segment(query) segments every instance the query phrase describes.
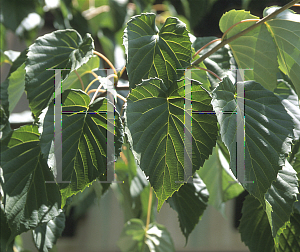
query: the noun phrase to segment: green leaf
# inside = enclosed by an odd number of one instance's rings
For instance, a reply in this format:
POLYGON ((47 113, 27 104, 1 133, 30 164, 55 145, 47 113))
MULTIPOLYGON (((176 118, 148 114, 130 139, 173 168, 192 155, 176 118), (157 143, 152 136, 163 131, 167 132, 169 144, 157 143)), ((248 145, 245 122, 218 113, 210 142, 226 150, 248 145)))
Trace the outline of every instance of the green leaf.
POLYGON ((46 223, 44 223, 33 230, 33 238, 35 245, 40 252, 47 252, 51 250, 56 243, 57 240, 61 235, 65 227, 65 216, 63 212, 59 212, 61 213, 53 219, 46 223))
POLYGON ((11 114, 13 110, 19 101, 24 92, 25 88, 25 64, 23 63, 17 70, 12 73, 11 74, 8 79, 9 79, 8 89, 9 105, 9 110, 11 114))
POLYGON ((296 213, 293 213, 290 218, 290 221, 287 222, 285 227, 283 231, 280 235, 278 239, 279 241, 276 245, 276 251, 281 252, 293 252, 298 250, 300 246, 300 215, 296 213))
MULTIPOLYGON (((299 43, 300 37, 300 28, 299 15, 294 13, 290 10, 286 10, 278 15, 273 19, 266 22, 267 27, 269 31, 273 38, 277 48, 278 54, 278 61, 280 70, 290 77, 296 89, 297 94, 300 94, 300 55, 300 47, 299 43)), ((264 15, 267 15, 277 10, 280 7, 271 7, 264 10, 264 15)))
MULTIPOLYGON (((90 81, 90 77, 89 73, 93 70, 99 68, 99 57, 95 56, 94 56, 90 58, 88 62, 76 70, 78 74, 81 78, 83 82, 85 88, 87 87, 91 80, 90 81)), ((82 87, 79 79, 76 73, 74 71, 69 74, 69 75, 62 83, 62 92, 68 89, 82 89, 82 87)), ((92 78, 94 79, 94 75, 92 78)))
POLYGON ((271 229, 269 224, 267 215, 264 210, 262 205, 260 203, 254 196, 248 195, 243 203, 242 213, 242 217, 240 221, 239 231, 241 234, 241 238, 244 243, 249 247, 250 251, 261 252, 271 252, 275 251, 274 248, 274 241, 272 237, 271 229))
MULTIPOLYGON (((245 80, 254 80, 267 89, 273 91, 277 84, 276 75, 278 71, 277 54, 276 48, 271 35, 270 35, 266 26, 263 24, 257 28, 240 37, 229 43, 231 50, 240 69, 254 69, 245 71, 245 80)), ((231 10, 223 15, 219 23, 221 31, 224 32, 236 23, 246 19, 259 19, 259 18, 250 14, 250 12, 242 10, 231 10)), ((237 25, 228 32, 225 38, 231 37, 254 24, 256 22, 245 22, 237 25)))
MULTIPOLYGON (((293 165, 294 170, 297 172, 298 180, 300 180, 300 154, 299 149, 295 156, 295 159, 293 165)), ((300 205, 298 206, 300 207, 300 205)), ((300 208, 298 209, 300 210, 300 208)))
POLYGON ((145 227, 143 223, 140 219, 132 219, 125 224, 119 239, 117 243, 122 252, 148 252, 152 251, 159 252, 171 252, 175 251, 174 245, 171 237, 169 233, 165 227, 159 224, 153 223, 149 224, 149 229, 145 233, 145 227))
POLYGON ((19 100, 12 96, 16 94, 17 96, 19 96, 19 91, 23 89, 24 91, 24 79, 23 74, 24 69, 22 66, 26 59, 27 49, 26 49, 15 59, 10 59, 14 61, 13 62, 8 75, 7 79, 1 83, 0 90, 0 94, 1 104, 3 107, 7 116, 9 116, 10 112, 13 112, 10 109, 14 108, 15 105, 10 105, 10 103, 17 103, 19 100), (8 85, 13 85, 14 88, 17 88, 17 92, 11 87, 8 85), (10 81, 11 74, 12 76, 13 74, 12 81, 10 81), (19 80, 15 78, 20 77, 22 78, 19 80))
MULTIPOLYGON (((208 91, 212 90, 211 89, 211 85, 209 81, 208 73, 205 71, 196 67, 197 66, 193 66, 191 69, 191 79, 195 80, 201 83, 204 88, 208 91)), ((206 69, 206 67, 202 61, 198 66, 199 67, 206 69)), ((192 55, 196 54, 195 53, 195 49, 193 47, 192 49, 192 55)), ((198 54, 195 59, 197 59, 199 58, 198 54)))
MULTIPOLYGON (((280 167, 284 165, 285 158, 290 151, 293 134, 294 124, 292 119, 282 104, 280 99, 272 92, 263 88, 260 84, 253 81, 244 81, 245 100, 245 181, 254 181, 254 183, 244 183, 243 186, 263 203, 264 201, 264 195, 270 187, 273 180, 275 180, 280 167)), ((237 121, 235 113, 219 113, 217 116, 220 127, 220 131, 222 139, 229 151, 230 155, 230 167, 236 177, 236 129, 237 121)), ((235 87, 228 78, 225 78, 215 90, 213 93, 213 98, 212 103, 215 111, 221 112, 227 111, 231 112, 236 111, 237 105, 234 97, 235 93, 235 87)))
POLYGON ((1 204, 0 211, 0 250, 4 252, 13 252, 13 241, 12 241, 9 243, 8 243, 11 233, 4 210, 2 207, 2 204, 0 203, 1 204))
POLYGON ((60 196, 58 188, 55 183, 45 183, 45 181, 53 181, 54 177, 42 155, 39 144, 38 126, 28 125, 20 128, 14 131, 11 136, 1 141, 1 166, 3 170, 3 174, 4 180, 3 189, 5 196, 5 212, 10 227, 12 231, 11 239, 23 232, 36 227, 42 223, 48 222, 59 214, 60 204, 60 196))
MULTIPOLYGON (((155 14, 148 13, 132 17, 127 24, 123 38, 123 45, 125 46, 126 60, 126 69, 128 74, 130 86, 131 89, 142 82, 142 79, 148 79, 152 77, 157 77, 163 80, 167 88, 178 80, 177 69, 184 69, 190 65, 191 51, 191 44, 188 33, 184 24, 176 18, 168 18, 159 32, 155 24, 155 14)), ((178 74, 183 75, 184 71, 179 71, 178 74)))
POLYGON ((63 80, 67 76, 69 72, 77 69, 88 61, 91 56, 94 45, 93 40, 90 34, 86 34, 84 39, 74 30, 59 30, 61 31, 56 31, 38 38, 35 43, 30 46, 28 51, 25 71, 26 69, 25 88, 29 101, 29 105, 34 115, 38 116, 42 110, 48 105, 53 95, 55 87, 53 83, 54 81, 55 71, 46 69, 66 69, 62 72, 63 80))
POLYGON ((281 100, 281 102, 284 106, 288 113, 292 118, 294 123, 294 135, 296 139, 299 139, 300 135, 300 113, 298 96, 288 83, 285 81, 280 79, 278 82, 277 88, 273 91, 281 100))
POLYGON ((177 212, 181 230, 186 238, 186 244, 188 241, 188 237, 198 223, 202 216, 207 206, 207 202, 209 198, 209 194, 205 185, 196 172, 193 179, 193 183, 187 183, 185 184, 167 200, 171 207, 177 212))
POLYGON ((0 139, 3 139, 9 135, 11 131, 11 129, 8 117, 5 112, 1 104, 0 106, 0 139))
MULTIPOLYGON (((67 198, 80 191, 93 182, 97 177, 101 180, 106 180, 106 161, 107 146, 106 142, 107 130, 107 122, 106 118, 107 108, 107 101, 104 97, 96 99, 93 103, 89 105, 90 99, 87 94, 80 90, 66 90, 62 95, 62 110, 69 113, 63 113, 62 120, 62 177, 63 181, 71 181, 71 184, 60 184, 62 196, 63 206, 67 198)), ((43 153, 47 157, 51 154, 50 150, 52 142, 54 138, 54 104, 53 100, 49 107, 46 115, 44 121, 43 131, 40 142, 43 153)), ((122 124, 117 112, 115 112, 115 156, 118 156, 122 145, 122 124)))
POLYGON ((229 168, 229 165, 227 161, 224 157, 219 147, 217 145, 214 149, 212 154, 208 160, 206 160, 202 168, 198 172, 198 173, 205 184, 206 184, 209 195, 208 204, 213 206, 225 216, 225 203, 226 201, 236 197, 242 192, 244 191, 243 187, 238 183, 229 168))
MULTIPOLYGON (((158 199, 158 210, 160 209, 164 201, 180 188, 181 184, 175 181, 184 181, 184 110, 185 84, 183 79, 176 83, 168 90, 162 80, 155 78, 153 79, 145 80, 132 91, 127 100, 128 104, 126 114, 126 120, 128 139, 133 149, 133 153, 138 161, 141 168, 149 178, 150 183, 154 190, 158 199)), ((192 132, 192 166, 193 173, 201 166, 211 153, 216 141, 217 132, 216 115, 193 113, 192 118, 193 131, 192 132)), ((212 111, 212 106, 210 105, 211 97, 201 86, 197 81, 192 81, 192 103, 194 111, 212 111)))
POLYGON ((291 215, 293 211, 293 205, 297 198, 298 190, 298 181, 296 173, 290 164, 286 160, 286 163, 278 173, 277 178, 272 184, 265 195, 265 209, 268 216, 269 221, 272 231, 273 237, 275 237, 281 227, 289 220, 291 215))
MULTIPOLYGON (((211 85, 208 78, 207 72, 201 69, 196 69, 198 68, 194 67, 192 68, 191 69, 191 79, 195 80, 201 83, 204 88, 208 91, 212 90, 211 89, 211 85)), ((198 66, 203 68, 206 69, 206 67, 202 61, 198 66)))
POLYGON ((2 23, 1 21, 0 26, 1 33, 0 36, 0 49, 1 51, 5 51, 6 47, 6 30, 3 24, 2 23))

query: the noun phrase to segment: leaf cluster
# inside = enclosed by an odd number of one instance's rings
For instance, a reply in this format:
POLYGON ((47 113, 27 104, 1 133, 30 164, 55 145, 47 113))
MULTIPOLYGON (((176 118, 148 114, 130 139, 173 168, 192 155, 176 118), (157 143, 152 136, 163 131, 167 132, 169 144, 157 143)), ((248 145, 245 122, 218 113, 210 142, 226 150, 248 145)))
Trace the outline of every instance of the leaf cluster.
MULTIPOLYGON (((56 26, 61 29, 39 37, 23 52, 1 51, 1 63, 11 64, 8 76, 1 84, 1 158, 0 162, 1 202, 1 251, 12 251, 21 233, 31 230, 38 251, 51 251, 64 228, 66 215, 70 206, 77 206, 89 196, 100 198, 109 188, 113 189, 124 211, 124 227, 118 243, 121 251, 175 251, 172 239, 166 228, 155 221, 155 210, 159 211, 165 201, 178 215, 179 226, 186 240, 201 219, 208 203, 224 214, 224 203, 246 190, 249 194, 244 201, 239 230, 242 241, 253 251, 297 251, 300 245, 299 228, 299 161, 300 113, 298 96, 300 91, 300 15, 290 9, 297 1, 292 1, 284 7, 271 6, 264 10, 262 19, 244 10, 230 10, 221 17, 219 24, 224 37, 195 37, 187 28, 181 15, 168 17, 172 9, 169 4, 157 5, 142 0, 132 3, 113 1, 95 1, 95 6, 87 6, 85 1, 77 1, 76 8, 68 1, 59 1, 60 7, 50 10, 56 17, 56 26), (25 90, 33 118, 32 123, 12 130, 9 118, 25 90), (118 46, 122 43, 124 49, 115 60, 118 46), (99 40, 103 50, 99 52, 94 49, 99 40), (58 105, 61 110, 61 122, 57 121, 58 105), (91 34, 82 27, 86 22, 91 34), (55 127, 62 128, 61 133, 55 132, 55 127), (125 66, 117 67, 123 59, 125 66), (102 69, 108 65, 112 70, 102 69)), ((28 1, 25 9, 14 21, 4 12, 2 25, 22 36, 35 29, 25 25, 33 10, 42 15, 37 1, 28 1)), ((183 1, 185 16, 190 15, 189 26, 195 28, 202 16, 196 17, 193 1, 183 1)), ((4 9, 11 9, 16 2, 4 3, 4 9)), ((210 7, 214 1, 202 1, 210 7)))

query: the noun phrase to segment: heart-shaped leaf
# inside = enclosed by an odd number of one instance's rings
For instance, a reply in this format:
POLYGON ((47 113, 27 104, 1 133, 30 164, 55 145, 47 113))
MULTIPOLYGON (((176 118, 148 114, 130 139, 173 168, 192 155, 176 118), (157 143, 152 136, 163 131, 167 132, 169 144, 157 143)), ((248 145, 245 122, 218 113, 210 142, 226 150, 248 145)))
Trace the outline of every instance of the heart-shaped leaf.
MULTIPOLYGON (((148 79, 152 77, 157 77, 163 80, 166 86, 168 87, 178 79, 177 73, 177 69, 183 69, 189 66, 191 55, 191 43, 184 23, 175 18, 168 18, 159 32, 155 24, 155 14, 148 13, 132 17, 127 24, 123 38, 123 45, 125 46, 126 60, 126 69, 128 73, 130 88, 134 88, 136 85, 141 83, 143 79, 148 79)), ((179 71, 178 74, 182 75, 184 71, 179 71)))
MULTIPOLYGON (((278 71, 277 54, 276 47, 270 34, 265 24, 263 24, 253 30, 229 43, 231 50, 240 69, 248 69, 245 73, 245 80, 254 80, 258 82, 267 89, 272 90, 273 91, 277 84, 276 75, 278 71)), ((223 15, 219 23, 221 31, 224 32, 235 24, 243 20, 252 19, 259 20, 259 18, 250 14, 250 12, 242 10, 231 10, 223 15)), ((254 24, 256 22, 243 22, 234 27, 227 33, 226 38, 231 37, 254 24)))
POLYGON ((11 239, 23 232, 36 227, 41 224, 49 221, 59 215, 60 203, 60 195, 58 187, 55 183, 47 183, 44 181, 54 181, 53 175, 49 168, 45 159, 43 159, 39 143, 39 134, 37 126, 27 125, 16 130, 8 137, 1 142, 1 166, 3 170, 3 174, 4 180, 3 189, 5 196, 5 213, 10 227, 12 231, 11 239))
MULTIPOLYGON (((89 96, 81 90, 73 90, 68 89, 62 95, 62 109, 63 113, 62 120, 62 177, 63 181, 71 181, 71 184, 60 184, 64 206, 65 199, 83 189, 90 184, 97 178, 101 180, 106 180, 107 156, 106 157, 107 149, 107 101, 104 97, 96 99, 91 105, 89 96)), ((45 156, 48 157, 54 137, 54 103, 52 102, 49 106, 47 113, 44 120, 43 132, 41 138, 41 147, 45 156)), ((115 112, 115 156, 110 158, 114 158, 119 155, 122 145, 122 124, 117 112, 115 112)))
MULTIPOLYGON (((274 18, 266 22, 269 31, 273 38, 277 48, 278 52, 278 61, 281 72, 282 71, 289 76, 292 81, 298 95, 300 94, 300 55, 300 46, 299 42, 300 38, 300 15, 294 13, 290 10, 285 10, 274 18)), ((281 7, 271 7, 264 10, 264 16, 265 16, 275 11, 281 7)))
MULTIPOLYGON (((179 182, 184 180, 184 173, 188 171, 184 167, 184 153, 186 149, 184 140, 185 92, 185 85, 184 80, 178 81, 168 90, 163 81, 157 78, 145 80, 132 91, 128 98, 128 103, 126 115, 126 121, 128 138, 133 148, 133 153, 138 161, 141 168, 149 178, 149 180, 158 198, 158 209, 160 209, 164 201, 183 185, 179 182)), ((192 91, 191 93, 193 110, 199 113, 192 113, 192 156, 188 158, 192 164, 192 172, 187 176, 191 176, 195 171, 200 168, 211 153, 216 142, 217 130, 216 119, 215 115, 202 113, 202 111, 212 111, 211 98, 207 91, 202 88, 199 82, 192 80, 192 91)))
MULTIPOLYGON (((293 137, 293 131, 295 127, 292 117, 289 115, 281 101, 274 93, 262 87, 260 84, 253 81, 248 81, 244 83, 245 101, 245 181, 253 181, 253 183, 244 183, 240 181, 246 189, 263 203, 264 201, 264 195, 270 187, 273 180, 275 180, 278 172, 285 162, 285 158, 291 149, 291 144, 293 137)), ((218 113, 217 116, 220 126, 220 131, 222 139, 230 153, 230 168, 237 177, 237 169, 241 169, 244 167, 236 167, 237 115, 234 113, 218 113)), ((215 111, 221 112, 232 112, 236 111, 237 105, 235 98, 235 87, 228 78, 225 78, 213 92, 213 99, 212 103, 215 111)), ((240 111, 244 111, 244 104, 243 106, 240 111)))
POLYGON ((29 105, 34 115, 38 116, 42 110, 48 105, 53 95, 55 87, 54 82, 55 71, 50 69, 65 69, 62 72, 63 80, 69 72, 77 69, 88 61, 91 56, 94 45, 93 40, 90 34, 88 34, 82 39, 80 35, 74 30, 66 30, 61 30, 50 33, 38 38, 35 43, 30 46, 27 55, 26 68, 25 89, 27 92, 27 97, 29 101, 29 105))
POLYGON ((274 252, 274 241, 272 237, 271 229, 269 224, 267 215, 259 201, 255 197, 248 195, 243 203, 242 213, 242 217, 240 221, 239 231, 241 234, 241 238, 244 243, 249 247, 250 251, 263 252, 274 252))

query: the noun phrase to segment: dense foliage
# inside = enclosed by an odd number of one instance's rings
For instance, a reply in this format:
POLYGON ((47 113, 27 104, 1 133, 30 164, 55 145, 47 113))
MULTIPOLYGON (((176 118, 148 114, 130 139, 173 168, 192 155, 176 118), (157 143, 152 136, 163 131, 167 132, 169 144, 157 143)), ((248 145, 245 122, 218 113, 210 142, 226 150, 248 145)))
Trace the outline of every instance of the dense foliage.
MULTIPOLYGON (((153 5, 153 1, 95 1, 95 6, 90 6, 88 1, 60 1, 58 6, 47 5, 42 9, 39 1, 1 1, 1 30, 10 29, 28 42, 28 48, 22 52, 9 51, 1 46, 1 64, 7 63, 11 65, 7 79, 1 83, 1 201, 0 250, 10 252, 17 243, 17 236, 31 229, 38 251, 51 251, 65 226, 65 215, 69 207, 79 205, 86 191, 93 192, 96 198, 112 188, 117 194, 124 211, 124 227, 118 242, 121 251, 175 251, 171 236, 165 227, 155 222, 154 211, 159 211, 165 202, 178 213, 179 226, 186 240, 201 218, 209 203, 222 212, 225 202, 236 197, 245 190, 249 193, 244 202, 239 229, 242 241, 253 251, 298 251, 300 244, 300 212, 298 182, 300 175, 300 111, 299 107, 300 77, 300 15, 290 9, 299 1, 294 0, 283 7, 274 6, 266 7, 261 19, 245 10, 231 10, 223 14, 218 23, 223 37, 196 37, 191 33, 203 20, 203 8, 210 9, 215 1, 202 1, 203 5, 190 1, 181 1, 184 13, 178 15, 178 6, 171 1, 153 5), (57 94, 54 83, 55 73, 54 69, 61 69, 62 150, 61 179, 55 148, 54 119, 57 94), (25 90, 34 122, 13 130, 8 119, 25 90), (43 20, 41 16, 49 12, 55 17, 53 24, 57 30, 39 37, 31 44, 43 20), (237 149, 240 123, 244 123, 243 150, 244 167, 238 167, 237 149), (107 160, 114 160, 114 181, 110 181, 107 167, 112 164, 107 160), (114 148, 109 150, 108 135, 113 135, 114 148), (236 87, 242 83, 244 97, 240 97, 236 87), (240 169, 244 169, 244 180, 238 181, 240 169), (104 68, 112 68, 112 74, 108 73, 104 68), (240 113, 244 121, 236 120, 240 113), (247 69, 240 73, 237 69, 247 69), (109 118, 111 107, 113 115, 109 118), (102 50, 95 50, 95 45, 102 50)), ((1 33, 1 42, 5 42, 5 32, 1 33)), ((252 1, 243 1, 244 7, 252 1)))

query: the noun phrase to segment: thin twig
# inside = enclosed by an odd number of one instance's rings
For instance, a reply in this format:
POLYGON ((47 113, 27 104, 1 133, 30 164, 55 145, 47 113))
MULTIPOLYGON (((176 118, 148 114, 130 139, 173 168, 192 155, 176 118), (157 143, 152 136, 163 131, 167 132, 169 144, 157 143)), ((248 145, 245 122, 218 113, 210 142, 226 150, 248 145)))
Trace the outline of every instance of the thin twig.
POLYGON ((124 66, 121 70, 119 74, 119 77, 120 79, 123 74, 126 68, 126 66, 124 66))
POLYGON ((85 19, 89 20, 100 14, 104 12, 109 12, 110 10, 110 6, 108 5, 103 5, 96 8, 94 7, 89 8, 89 9, 82 12, 82 14, 85 18, 85 19))
POLYGON ((90 82, 86 88, 85 90, 86 94, 89 88, 90 88, 93 83, 99 80, 98 77, 96 80, 96 78, 90 82))
POLYGON ((90 73, 97 79, 98 79, 98 75, 92 71, 88 71, 88 73, 90 73))
POLYGON ((150 186, 149 192, 148 207, 147 214, 147 218, 145 230, 145 233, 147 233, 149 227, 151 214, 152 200, 152 187, 150 186))
MULTIPOLYGON (((97 89, 92 89, 87 92, 88 95, 97 91, 97 89)), ((101 89, 97 92, 105 93, 106 91, 107 90, 103 90, 101 89)))
POLYGON ((222 41, 221 40, 220 38, 213 40, 208 43, 202 47, 194 54, 192 58, 196 57, 201 51, 211 44, 218 41, 222 41))
POLYGON ((80 76, 76 70, 74 70, 74 71, 78 78, 81 84, 82 89, 84 92, 84 85, 82 80, 80 76))
POLYGON ((244 19, 246 20, 241 20, 241 21, 234 24, 225 31, 221 39, 221 40, 225 40, 224 39, 228 32, 236 26, 241 23, 250 22, 256 22, 260 20, 258 19, 244 19))
POLYGON ((119 98, 125 103, 127 102, 126 98, 121 95, 117 93, 116 92, 116 96, 119 98))
POLYGON ((231 37, 222 41, 221 43, 216 46, 211 50, 198 59, 196 60, 191 64, 192 66, 197 65, 211 55, 221 48, 225 45, 231 42, 245 34, 251 31, 256 28, 263 23, 269 20, 278 15, 278 14, 291 7, 296 3, 300 1, 298 0, 294 0, 277 10, 272 13, 261 19, 256 23, 242 31, 231 37))
POLYGON ((106 58, 103 54, 99 53, 101 52, 93 51, 94 54, 100 57, 108 63, 108 64, 111 68, 112 69, 113 69, 115 75, 117 75, 117 72, 115 68, 112 63, 107 59, 109 58, 106 58))
POLYGON ((213 75, 221 81, 223 80, 217 75, 217 74, 212 71, 211 70, 196 66, 193 67, 195 67, 202 70, 206 71, 213 75))

